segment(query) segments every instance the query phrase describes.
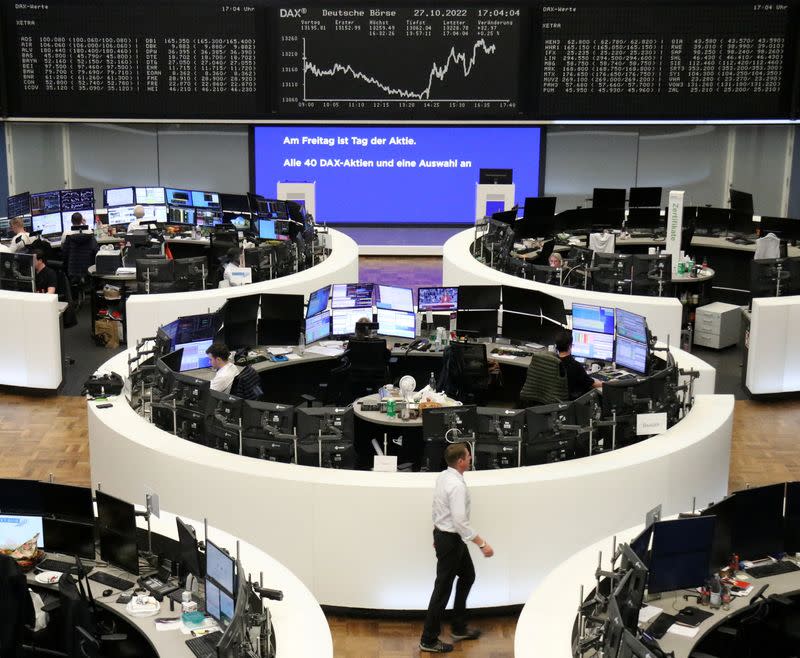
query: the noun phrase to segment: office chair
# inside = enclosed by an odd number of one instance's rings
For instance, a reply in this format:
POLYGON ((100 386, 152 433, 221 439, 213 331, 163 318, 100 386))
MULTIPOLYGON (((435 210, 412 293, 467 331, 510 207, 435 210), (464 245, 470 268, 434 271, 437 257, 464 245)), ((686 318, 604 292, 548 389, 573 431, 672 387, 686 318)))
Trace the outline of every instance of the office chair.
POLYGON ((79 309, 91 287, 91 279, 88 273, 88 268, 94 264, 96 255, 99 249, 97 242, 93 234, 86 232, 68 234, 62 245, 62 256, 63 264, 72 292, 72 297, 76 304, 76 308, 79 309))
POLYGON ((521 407, 525 407, 560 402, 568 399, 568 386, 566 373, 557 354, 547 351, 537 351, 532 354, 525 381, 519 395, 521 407))
POLYGON ((33 626, 35 619, 35 613, 31 598, 28 592, 25 575, 14 559, 4 554, 0 554, 0 653, 3 657, 14 658, 24 655, 21 651, 22 640, 26 626, 33 626))
POLYGON ((347 378, 349 381, 352 399, 377 392, 380 387, 388 382, 390 376, 388 370, 389 353, 385 339, 370 339, 366 340, 349 340, 347 351, 343 356, 343 365, 346 365, 347 378))
POLYGON ((484 404, 490 381, 485 343, 450 343, 443 353, 443 366, 437 387, 446 392, 448 396, 456 399, 467 404, 484 404))
POLYGON ((552 285, 560 285, 561 283, 559 278, 558 269, 545 264, 535 264, 530 266, 532 273, 532 279, 535 281, 552 285))
POLYGON ((246 365, 238 375, 234 379, 231 385, 230 394, 245 400, 261 400, 263 396, 260 377, 251 365, 246 365))

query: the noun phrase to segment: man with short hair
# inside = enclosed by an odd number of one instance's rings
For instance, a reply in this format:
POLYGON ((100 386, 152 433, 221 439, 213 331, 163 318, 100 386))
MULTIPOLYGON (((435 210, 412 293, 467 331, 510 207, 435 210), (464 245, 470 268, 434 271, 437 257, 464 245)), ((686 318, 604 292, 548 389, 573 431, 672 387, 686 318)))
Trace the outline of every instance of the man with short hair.
POLYGON ((56 294, 57 288, 57 273, 51 268, 47 267, 47 259, 42 250, 37 249, 33 253, 33 261, 35 272, 35 288, 37 293, 56 294))
POLYGON ((568 388, 568 395, 570 400, 575 400, 593 388, 602 388, 602 382, 594 379, 587 374, 583 366, 572 356, 571 351, 573 340, 571 331, 565 329, 558 332, 555 343, 557 352, 566 373, 568 388))
MULTIPOLYGON (((74 212, 71 216, 71 226, 64 229, 62 234, 61 243, 63 244, 69 235, 79 231, 78 227, 87 225, 86 221, 81 213, 82 212, 74 212)), ((91 211, 82 211, 86 213, 91 211)))
POLYGON ((467 542, 471 542, 477 545, 484 557, 489 558, 495 553, 492 548, 470 525, 470 496, 462 474, 471 468, 472 458, 468 443, 463 442, 447 445, 444 455, 448 468, 437 477, 432 508, 434 546, 437 558, 437 573, 419 645, 421 652, 445 653, 453 651, 453 645, 439 640, 442 618, 456 578, 458 577, 451 624, 453 641, 472 640, 480 637, 481 630, 467 626, 466 600, 476 577, 467 542))
POLYGON ((14 234, 9 245, 9 250, 14 253, 22 251, 34 241, 25 229, 24 221, 24 217, 15 217, 10 220, 9 225, 12 232, 14 234))
POLYGON ((229 361, 230 351, 228 347, 223 343, 214 343, 206 350, 206 354, 210 356, 211 366, 216 372, 216 373, 209 387, 213 390, 230 394, 231 386, 234 380, 239 373, 239 368, 233 363, 229 361))

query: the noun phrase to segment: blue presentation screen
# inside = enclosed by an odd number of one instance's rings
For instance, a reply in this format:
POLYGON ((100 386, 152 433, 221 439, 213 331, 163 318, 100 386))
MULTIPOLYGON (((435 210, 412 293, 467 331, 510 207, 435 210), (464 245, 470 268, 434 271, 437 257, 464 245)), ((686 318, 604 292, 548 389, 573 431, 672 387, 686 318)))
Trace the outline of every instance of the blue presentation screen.
POLYGON ((277 182, 316 181, 316 220, 329 223, 474 223, 477 185, 480 168, 512 168, 516 200, 538 195, 542 130, 537 127, 407 127, 399 125, 387 127, 256 126, 253 131, 255 193, 275 199, 277 182))

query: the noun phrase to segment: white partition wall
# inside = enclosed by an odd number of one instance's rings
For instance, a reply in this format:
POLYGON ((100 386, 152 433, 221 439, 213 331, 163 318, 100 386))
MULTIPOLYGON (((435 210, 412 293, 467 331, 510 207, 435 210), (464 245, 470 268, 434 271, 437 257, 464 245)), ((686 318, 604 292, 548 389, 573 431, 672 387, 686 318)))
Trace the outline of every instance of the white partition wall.
MULTIPOLYGON (((148 488, 159 493, 163 507, 184 510, 187 515, 204 518, 269 553, 297 575, 323 605, 393 610, 424 610, 432 587, 435 561, 431 545, 430 504, 436 473, 387 473, 331 470, 261 461, 214 450, 168 435, 140 417, 119 397, 112 408, 98 411, 89 403, 89 426, 92 484, 103 483, 103 490, 129 500, 141 500, 148 488)), ((733 407, 733 396, 703 395, 682 421, 661 435, 620 450, 566 462, 492 471, 469 472, 466 476, 472 495, 473 526, 494 546, 497 555, 490 560, 475 559, 479 585, 470 596, 471 607, 488 607, 521 604, 551 569, 574 551, 640 519, 646 510, 662 503, 665 515, 689 508, 693 498, 704 502, 720 498, 727 490, 733 407)), ((105 368, 125 372, 127 354, 117 355, 105 368)))
POLYGON ((748 347, 747 370, 745 385, 751 394, 764 394, 800 391, 800 295, 787 297, 763 298, 753 298, 748 347))
POLYGON ((284 293, 303 294, 307 297, 309 293, 325 285, 333 283, 350 283, 358 281, 358 251, 356 243, 346 235, 334 230, 329 230, 332 243, 330 256, 320 264, 295 274, 244 286, 183 293, 174 293, 151 295, 133 295, 127 300, 126 315, 128 343, 134 346, 137 340, 154 335, 158 326, 170 322, 180 316, 199 314, 216 310, 228 298, 253 294, 272 293, 284 293))
POLYGON ((638 295, 624 295, 569 288, 539 283, 501 272, 479 262, 472 255, 470 251, 475 231, 468 229, 457 234, 448 240, 443 247, 443 286, 472 285, 508 285, 533 289, 562 299, 568 309, 574 302, 617 307, 645 316, 651 332, 662 342, 677 346, 680 342, 682 307, 678 299, 669 297, 654 297, 638 295))
POLYGON ((62 378, 61 327, 58 297, 53 295, 0 291, 0 317, 5 318, 0 324, 0 344, 5 346, 0 364, 0 385, 51 390, 55 390, 60 386, 62 378))

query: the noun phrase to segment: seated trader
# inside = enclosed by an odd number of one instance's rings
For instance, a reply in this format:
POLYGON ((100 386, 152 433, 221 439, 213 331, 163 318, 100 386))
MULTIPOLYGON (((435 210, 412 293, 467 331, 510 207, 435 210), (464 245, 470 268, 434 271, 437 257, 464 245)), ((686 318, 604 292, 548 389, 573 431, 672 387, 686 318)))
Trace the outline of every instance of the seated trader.
POLYGON ((571 331, 565 329, 558 332, 555 343, 558 355, 567 374, 568 393, 570 401, 576 399, 593 388, 601 388, 603 384, 599 381, 594 379, 587 374, 582 364, 575 360, 571 353, 572 343, 572 335, 571 331))
POLYGON ((206 350, 206 354, 210 356, 211 366, 216 372, 215 376, 211 382, 210 389, 230 395, 231 386, 234 380, 239 373, 239 368, 233 363, 229 361, 230 351, 224 343, 214 343, 206 350))
POLYGON ((56 294, 58 280, 56 271, 48 267, 46 258, 43 251, 36 249, 34 253, 35 285, 36 291, 38 293, 56 294))
POLYGON ((557 268, 563 268, 563 260, 561 254, 557 252, 554 252, 550 254, 548 261, 550 267, 557 268))
POLYGON ((219 287, 228 287, 242 285, 244 278, 233 273, 240 271, 241 267, 240 261, 242 252, 238 247, 231 247, 227 252, 225 258, 227 262, 224 265, 222 278, 219 287))
POLYGON ((15 217, 10 220, 9 226, 13 234, 14 234, 9 245, 9 250, 14 253, 23 251, 23 250, 34 241, 25 229, 23 217, 15 217))
MULTIPOLYGON (((81 213, 82 212, 74 212, 71 217, 71 226, 65 229, 62 234, 61 243, 64 243, 68 236, 78 231, 78 227, 83 226, 87 226, 86 221, 81 213)), ((83 212, 89 212, 88 210, 83 212)))
POLYGON ((142 221, 145 216, 145 211, 144 207, 140 205, 136 205, 133 212, 135 220, 129 224, 127 230, 128 233, 135 232, 142 232, 147 230, 147 226, 144 226, 142 221))

